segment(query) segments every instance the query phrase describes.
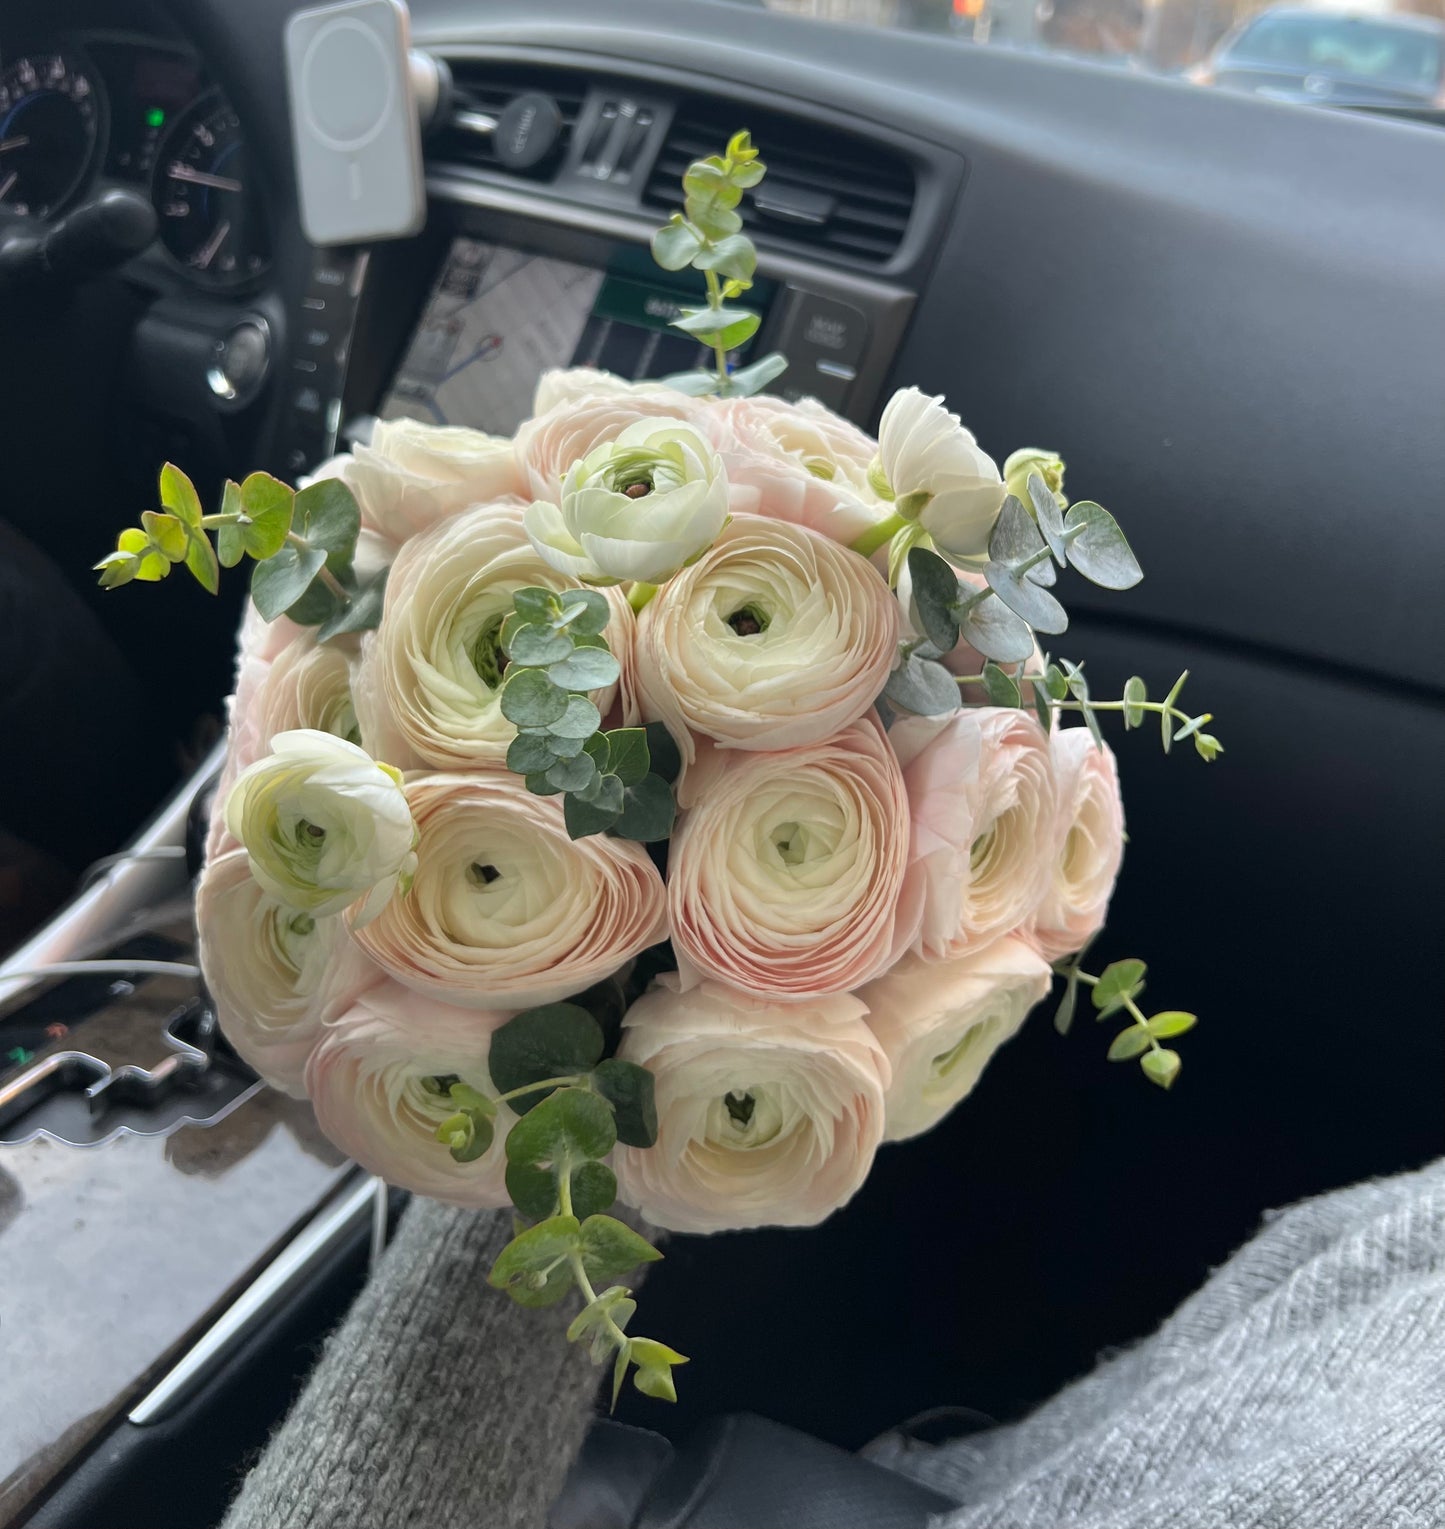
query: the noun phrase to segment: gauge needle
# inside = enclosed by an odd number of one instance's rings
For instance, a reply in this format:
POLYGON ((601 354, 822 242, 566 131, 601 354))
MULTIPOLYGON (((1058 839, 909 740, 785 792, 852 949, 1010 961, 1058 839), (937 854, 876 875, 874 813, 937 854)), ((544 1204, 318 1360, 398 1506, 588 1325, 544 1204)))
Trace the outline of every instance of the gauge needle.
POLYGON ((31 140, 28 135, 19 135, 0 141, 0 152, 3 152, 23 147, 29 144, 31 140))
POLYGON ((207 269, 231 230, 231 224, 228 220, 222 222, 203 248, 196 255, 194 263, 201 270, 207 269))
POLYGON ((171 163, 168 172, 170 178, 177 180, 224 191, 240 193, 243 188, 242 183, 235 179, 212 174, 194 168, 180 161, 171 163))
POLYGON ((17 181, 19 177, 19 172, 13 170, 0 184, 0 200, 4 199, 17 181))

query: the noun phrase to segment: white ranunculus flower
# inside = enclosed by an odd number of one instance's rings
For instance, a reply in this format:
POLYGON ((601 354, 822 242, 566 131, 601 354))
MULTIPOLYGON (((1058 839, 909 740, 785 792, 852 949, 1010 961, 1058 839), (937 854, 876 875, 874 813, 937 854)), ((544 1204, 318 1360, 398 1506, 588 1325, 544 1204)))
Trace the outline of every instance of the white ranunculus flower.
POLYGON ((662 426, 696 422, 710 405, 709 401, 689 397, 664 386, 627 384, 608 374, 577 369, 552 375, 559 379, 550 390, 559 395, 553 405, 519 426, 514 439, 514 453, 525 497, 559 503, 562 481, 573 466, 605 444, 613 442, 630 426, 650 421, 662 426), (574 379, 598 377, 597 386, 585 386, 574 379))
MULTIPOLYGON (((559 590, 578 586, 538 557, 524 531, 520 505, 480 505, 412 540, 399 553, 388 580, 383 617, 377 630, 365 636, 355 684, 356 707, 362 735, 371 749, 403 768, 501 766, 517 728, 502 715, 499 696, 507 659, 500 646, 500 632, 519 588, 542 587, 559 590)), ((613 610, 604 638, 624 669, 630 668, 635 617, 621 593, 609 597, 613 610)), ((618 693, 614 685, 591 694, 605 717, 618 693)))
POLYGON ((504 1104, 498 1107, 493 1145, 473 1162, 457 1162, 436 1135, 437 1129, 456 1109, 446 1090, 456 1080, 495 1100, 488 1067, 491 1034, 511 1015, 457 1010, 392 983, 383 983, 364 994, 345 1014, 328 1024, 307 1065, 305 1081, 322 1131, 347 1155, 388 1182, 430 1198, 469 1207, 494 1208, 506 1205, 504 1140, 516 1118, 504 1104))
POLYGON ((1103 926, 1122 859, 1124 834, 1123 806, 1115 757, 1107 746, 1098 747, 1085 727, 1056 730, 1050 742, 1058 805, 1052 841, 1051 872, 1048 888, 1026 935, 1048 960, 1058 960, 1083 948, 1103 926))
POLYGON ((526 531, 539 555, 559 571, 590 583, 642 582, 662 584, 713 543, 728 517, 728 486, 723 464, 711 444, 693 426, 642 419, 571 466, 562 480, 557 504, 541 498, 528 507, 525 517, 526 531))
POLYGON ((792 402, 764 395, 718 401, 700 417, 699 424, 720 450, 729 484, 730 506, 734 514, 749 513, 804 526, 848 546, 891 513, 891 507, 879 499, 869 480, 869 467, 878 450, 876 441, 811 397, 792 402))
POLYGON ((949 959, 970 953, 1029 922, 1045 896, 1053 850, 1056 798, 1048 737, 1031 716, 1012 708, 967 707, 945 717, 900 717, 888 734, 901 764, 912 815, 912 839, 901 905, 909 917, 918 917, 918 950, 930 959, 949 959))
POLYGON ((311 729, 281 733, 271 740, 271 753, 242 772, 229 793, 225 809, 228 831, 245 846, 253 874, 264 889, 289 906, 321 918, 362 903, 353 916, 357 923, 373 918, 409 876, 415 862, 415 829, 397 770, 376 761, 354 744, 311 729))
POLYGON ((490 503, 521 492, 521 480, 510 440, 462 427, 439 427, 404 418, 378 421, 370 445, 361 445, 324 463, 305 482, 337 477, 353 491, 361 511, 363 532, 374 532, 394 547, 473 504, 490 503))
POLYGON ((199 881, 195 900, 200 963, 223 1032, 242 1058, 270 1084, 296 1097, 304 1096, 303 1070, 325 1023, 339 1014, 383 975, 355 944, 341 915, 321 918, 281 903, 253 878, 246 853, 238 849, 208 863, 199 881))
POLYGON ((306 728, 327 733, 359 745, 362 741, 352 694, 352 662, 346 651, 335 642, 318 644, 309 633, 281 650, 256 691, 252 704, 261 735, 268 739, 282 732, 306 728))
POLYGON ((865 559, 812 530, 755 516, 733 518, 711 549, 669 583, 645 607, 639 618, 636 657, 644 716, 665 722, 690 762, 694 733, 730 748, 773 751, 824 739, 867 712, 881 691, 897 656, 897 609, 884 580, 865 559))
POLYGON ((887 1054, 893 1072, 886 1099, 886 1140, 903 1140, 931 1129, 972 1090, 992 1056, 1019 1028, 1030 1009, 1045 996, 1052 980, 1051 967, 1020 939, 1001 938, 971 957, 935 962, 911 954, 856 995, 869 1008, 867 1023, 887 1054))
POLYGON ((988 542, 1007 493, 998 468, 956 416, 944 409, 942 397, 929 397, 913 387, 896 392, 883 411, 879 427, 879 453, 883 473, 894 494, 898 512, 918 521, 943 555, 964 565, 981 566, 987 561, 988 542))
POLYGON ((900 917, 900 897, 909 858, 909 806, 896 758, 877 719, 870 715, 823 741, 776 752, 706 751, 698 756, 694 779, 696 805, 684 813, 670 844, 667 888, 672 937, 686 983, 699 974, 776 1002, 805 1001, 854 989, 885 969, 913 939, 918 919, 900 917))
POLYGON ((564 998, 613 973, 643 949, 666 938, 665 888, 659 873, 642 845, 600 834, 572 841, 565 826, 560 796, 541 797, 529 792, 519 776, 499 770, 467 775, 434 775, 409 778, 406 792, 418 825, 417 868, 409 896, 395 901, 357 935, 367 952, 399 982, 450 1004, 487 1009, 520 1008, 564 998))
POLYGON ((694 1234, 767 1225, 814 1226, 848 1201, 865 1182, 882 1135, 889 1068, 881 1047, 863 1021, 864 1006, 847 994, 781 1007, 710 982, 681 994, 675 977, 665 976, 627 1012, 619 1055, 653 1072, 658 1118, 658 1142, 648 1150, 619 1147, 613 1158, 621 1198, 657 1226, 694 1234))

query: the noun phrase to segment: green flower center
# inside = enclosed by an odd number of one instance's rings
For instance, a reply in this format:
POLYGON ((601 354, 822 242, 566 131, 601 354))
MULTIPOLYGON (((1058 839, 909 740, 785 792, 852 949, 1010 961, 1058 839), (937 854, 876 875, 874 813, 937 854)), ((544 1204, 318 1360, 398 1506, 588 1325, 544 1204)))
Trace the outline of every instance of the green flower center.
POLYGON ((755 604, 750 603, 739 608, 726 618, 726 623, 738 636, 747 637, 761 634, 767 630, 770 624, 770 616, 755 604))
POLYGON ((755 1108, 755 1101, 751 1093, 729 1092, 723 1100, 732 1122, 741 1129, 746 1129, 752 1120, 755 1108))
POLYGON ((485 622, 479 631, 469 654, 470 660, 479 677, 488 689, 496 690, 500 684, 510 661, 501 644, 501 633, 506 615, 500 614, 485 622))
POLYGON ((478 887, 490 885, 501 877, 501 873, 494 865, 487 863, 473 862, 467 869, 466 875, 471 884, 478 887))

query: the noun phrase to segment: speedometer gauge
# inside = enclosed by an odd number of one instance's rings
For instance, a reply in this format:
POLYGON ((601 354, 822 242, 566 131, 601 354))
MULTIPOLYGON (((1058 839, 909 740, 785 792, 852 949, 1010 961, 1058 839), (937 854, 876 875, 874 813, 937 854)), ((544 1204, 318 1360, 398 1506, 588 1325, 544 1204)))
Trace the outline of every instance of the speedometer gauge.
POLYGON ((59 52, 19 58, 0 74, 0 204, 14 212, 44 218, 60 210, 82 183, 93 161, 99 130, 99 108, 93 83, 76 60, 59 52))
POLYGON ((248 159, 237 116, 223 98, 213 93, 193 105, 180 117, 161 146, 154 173, 153 200, 160 222, 160 236, 169 253, 197 277, 217 285, 234 285, 257 277, 269 263, 269 248, 258 192, 248 176, 248 159))

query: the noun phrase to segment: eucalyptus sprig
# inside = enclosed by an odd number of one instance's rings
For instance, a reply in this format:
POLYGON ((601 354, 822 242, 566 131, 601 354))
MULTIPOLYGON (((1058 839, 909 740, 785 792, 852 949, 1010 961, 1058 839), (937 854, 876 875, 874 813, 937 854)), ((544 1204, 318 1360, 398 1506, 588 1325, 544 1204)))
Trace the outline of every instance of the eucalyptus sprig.
POLYGON ((1143 991, 1146 963, 1133 957, 1111 963, 1097 976, 1081 970, 1082 951, 1067 962, 1055 964, 1054 971, 1065 979, 1065 990, 1055 1015, 1055 1026, 1060 1034, 1067 1034, 1075 1016, 1080 985, 1089 988, 1097 1020, 1102 1021, 1122 1012, 1130 1018, 1130 1025, 1116 1035, 1106 1055, 1110 1061, 1139 1060, 1143 1073, 1150 1081, 1167 1090, 1177 1081, 1182 1065, 1178 1052, 1159 1043, 1186 1033, 1197 1023, 1197 1016, 1181 1010, 1165 1010, 1147 1018, 1137 1001, 1143 991))
POLYGON ((437 1129, 437 1138, 458 1162, 474 1161, 492 1146, 498 1103, 507 1103, 519 1117, 505 1139, 507 1190, 524 1224, 496 1258, 488 1280, 525 1307, 552 1306, 576 1290, 585 1302, 567 1330, 570 1342, 586 1342, 594 1364, 613 1359, 613 1405, 631 1366, 637 1390, 659 1399, 676 1400, 672 1369, 687 1358, 656 1339, 631 1336, 625 1330, 637 1307, 629 1287, 606 1283, 663 1255, 644 1236, 606 1213, 616 1201, 617 1180, 604 1161, 617 1144, 648 1149, 657 1141, 657 1122, 652 1073, 633 1063, 605 1056, 604 1030, 583 1006, 565 1002, 540 1006, 517 1015, 493 1035, 488 1065, 496 1102, 450 1077, 429 1080, 435 1092, 446 1094, 459 1109, 437 1129))
POLYGON ((645 843, 669 836, 676 811, 670 782, 677 770, 676 751, 662 726, 601 730, 602 718, 589 693, 618 682, 621 669, 603 634, 612 611, 605 596, 594 590, 527 588, 515 592, 514 609, 499 626, 480 634, 473 662, 484 678, 503 678, 500 711, 519 730, 507 753, 507 768, 524 776, 529 790, 538 795, 563 795, 564 819, 573 840, 603 831, 645 843), (654 749, 658 752, 660 768, 654 769, 654 749))
POLYGON ((750 340, 762 323, 758 312, 733 304, 752 287, 757 264, 757 249, 743 233, 739 208, 744 192, 763 180, 766 170, 746 131, 731 137, 724 154, 708 156, 689 165, 683 176, 684 209, 652 236, 652 257, 668 272, 694 268, 704 275, 708 300, 706 308, 687 308, 671 324, 713 350, 715 369, 678 374, 665 379, 673 387, 691 395, 748 396, 759 391, 784 371, 788 362, 776 352, 740 369, 729 369, 728 353, 750 340))
POLYGON ((361 586, 353 568, 361 515, 351 490, 337 479, 320 479, 299 492, 263 471, 248 475, 240 484, 227 480, 219 513, 204 515, 198 493, 188 475, 167 462, 158 477, 161 510, 142 512, 142 526, 121 531, 116 550, 96 564, 102 587, 115 588, 133 581, 156 582, 168 576, 173 566, 183 564, 209 593, 219 593, 219 568, 236 566, 247 556, 254 560, 251 594, 258 611, 268 622, 283 614, 300 625, 317 627, 319 640, 376 627, 384 604, 385 570, 361 586))

